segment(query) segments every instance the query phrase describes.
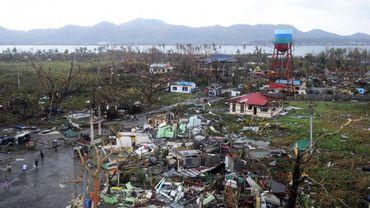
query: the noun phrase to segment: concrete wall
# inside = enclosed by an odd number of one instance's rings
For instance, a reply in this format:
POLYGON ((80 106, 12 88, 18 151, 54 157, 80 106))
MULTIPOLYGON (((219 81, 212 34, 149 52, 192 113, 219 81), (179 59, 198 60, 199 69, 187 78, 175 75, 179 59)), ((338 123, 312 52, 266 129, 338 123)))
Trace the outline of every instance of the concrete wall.
POLYGON ((275 110, 272 110, 272 107, 268 107, 268 110, 266 111, 261 111, 261 110, 260 106, 250 106, 253 108, 249 109, 248 106, 249 105, 244 104, 244 112, 241 112, 241 104, 236 103, 235 106, 236 104, 235 112, 233 112, 233 105, 231 102, 229 105, 229 112, 230 114, 241 115, 247 115, 260 117, 269 118, 270 118, 280 113, 283 109, 282 107, 276 107, 275 110), (256 115, 254 115, 254 108, 257 108, 257 112, 256 115))
POLYGON ((172 72, 172 68, 150 68, 149 70, 151 74, 159 74, 168 73, 172 72))
POLYGON ((186 93, 190 93, 193 91, 191 90, 196 88, 196 86, 190 86, 176 85, 172 84, 171 86, 170 84, 170 92, 175 92, 186 93), (187 91, 183 91, 182 87, 183 89, 183 87, 187 87, 187 91), (175 86, 178 89, 174 89, 175 86))

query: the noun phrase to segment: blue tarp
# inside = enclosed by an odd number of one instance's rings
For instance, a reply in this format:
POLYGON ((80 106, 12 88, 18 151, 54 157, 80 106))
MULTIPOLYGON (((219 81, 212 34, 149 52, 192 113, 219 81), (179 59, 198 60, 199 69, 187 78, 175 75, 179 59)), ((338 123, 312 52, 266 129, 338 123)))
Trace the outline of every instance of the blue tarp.
POLYGON ((356 91, 360 94, 365 94, 365 89, 363 88, 356 88, 356 91))
POLYGON ((309 149, 310 144, 310 140, 306 139, 301 139, 297 141, 293 146, 294 149, 296 144, 297 146, 297 148, 301 151, 303 151, 307 149, 308 147, 309 149))
MULTIPOLYGON (((282 84, 286 84, 284 85, 288 84, 288 80, 278 79, 280 80, 276 80, 275 83, 282 84)), ((299 80, 295 80, 294 79, 293 84, 294 85, 301 85, 301 82, 299 80)), ((289 80, 289 84, 291 84, 292 82, 291 80, 289 80)))
POLYGON ((16 124, 16 129, 24 129, 25 127, 25 126, 20 124, 16 124))

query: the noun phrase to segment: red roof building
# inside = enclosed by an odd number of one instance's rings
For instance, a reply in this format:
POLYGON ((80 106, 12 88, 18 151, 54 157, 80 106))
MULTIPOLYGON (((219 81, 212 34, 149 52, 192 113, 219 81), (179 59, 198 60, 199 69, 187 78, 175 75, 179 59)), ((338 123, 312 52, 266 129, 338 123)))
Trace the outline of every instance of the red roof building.
POLYGON ((253 92, 255 93, 251 93, 237 97, 230 99, 230 101, 228 102, 235 103, 244 103, 248 105, 252 105, 263 106, 267 104, 268 102, 268 98, 259 92, 253 92))
POLYGON ((282 99, 271 98, 266 96, 259 92, 254 92, 248 94, 233 98, 228 101, 229 105, 229 114, 247 115, 270 118, 276 115, 282 111, 282 99))

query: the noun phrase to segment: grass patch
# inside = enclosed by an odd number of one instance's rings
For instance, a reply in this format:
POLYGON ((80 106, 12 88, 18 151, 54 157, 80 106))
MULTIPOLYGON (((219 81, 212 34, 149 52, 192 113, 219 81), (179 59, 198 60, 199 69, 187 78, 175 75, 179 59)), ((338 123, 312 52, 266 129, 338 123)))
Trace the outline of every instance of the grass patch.
MULTIPOLYGON (((333 133, 350 118, 355 119, 363 117, 361 121, 352 123, 349 125, 338 134, 323 138, 317 145, 318 149, 313 158, 308 163, 303 165, 303 171, 316 180, 321 182, 329 192, 329 199, 325 194, 321 187, 315 185, 311 185, 312 191, 310 194, 315 207, 330 207, 334 201, 336 206, 343 206, 338 200, 338 197, 345 203, 355 207, 363 207, 367 206, 366 198, 368 194, 368 184, 370 184, 370 175, 361 171, 361 167, 370 161, 370 145, 369 141, 370 135, 368 128, 370 128, 370 103, 336 102, 288 102, 284 106, 293 106, 302 108, 303 109, 293 111, 284 116, 280 116, 270 119, 263 119, 246 116, 240 117, 223 113, 218 113, 222 118, 223 124, 233 131, 238 133, 244 125, 257 125, 261 127, 267 122, 280 125, 280 129, 265 129, 261 135, 257 134, 248 138, 267 137, 271 139, 271 145, 276 146, 285 147, 289 149, 297 140, 304 138, 309 138, 309 115, 308 108, 310 104, 313 104, 315 113, 313 123, 314 139, 325 133, 333 133)), ((272 172, 276 177, 284 173, 290 172, 294 160, 278 161, 277 166, 272 168, 272 172)))
POLYGON ((167 105, 171 105, 177 103, 184 102, 189 99, 194 99, 200 97, 200 94, 196 93, 191 93, 187 94, 183 93, 176 93, 165 92, 161 93, 156 96, 157 98, 157 105, 162 105, 166 106, 167 105))

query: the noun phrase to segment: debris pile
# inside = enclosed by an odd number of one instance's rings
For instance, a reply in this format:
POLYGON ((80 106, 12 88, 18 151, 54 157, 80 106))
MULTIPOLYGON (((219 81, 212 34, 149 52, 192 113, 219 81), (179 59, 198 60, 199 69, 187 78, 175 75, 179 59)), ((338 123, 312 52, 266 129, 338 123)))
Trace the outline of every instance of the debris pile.
MULTIPOLYGON (((116 132, 116 136, 111 136, 94 145, 96 151, 105 157, 100 166, 106 174, 100 182, 101 188, 89 198, 93 203, 110 204, 116 207, 233 207, 265 207, 269 204, 275 207, 285 206, 287 198, 284 184, 274 181, 268 169, 261 163, 259 159, 267 158, 272 166, 276 165, 276 158, 287 155, 285 150, 272 150, 267 142, 247 138, 241 135, 229 133, 212 114, 196 114, 177 118, 173 113, 147 116, 147 121, 142 128, 135 128, 128 131, 116 132), (94 195, 100 195, 99 199, 94 198, 94 195)), ((244 126, 241 131, 261 132, 265 127, 251 126, 244 126)), ((83 161, 99 161, 94 154, 90 154, 83 161)), ((100 167, 92 165, 88 169, 95 170, 100 167)), ((272 123, 265 126, 271 127, 272 123)))

